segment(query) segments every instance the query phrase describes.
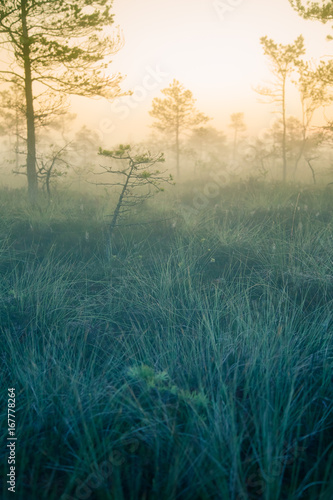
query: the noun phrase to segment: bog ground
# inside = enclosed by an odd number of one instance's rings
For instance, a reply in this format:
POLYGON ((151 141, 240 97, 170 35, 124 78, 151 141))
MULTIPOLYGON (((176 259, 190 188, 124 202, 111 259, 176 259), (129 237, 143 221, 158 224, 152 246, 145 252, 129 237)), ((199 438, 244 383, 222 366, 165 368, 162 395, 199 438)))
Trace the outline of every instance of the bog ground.
MULTIPOLYGON (((193 189, 201 189, 200 185, 177 186, 158 196, 121 221, 114 234, 111 248, 107 249, 107 228, 113 202, 103 194, 58 193, 50 203, 41 199, 37 207, 30 207, 23 192, 2 189, 0 195, 1 284, 0 293, 2 398, 1 423, 2 443, 7 439, 7 387, 16 387, 17 462, 16 495, 18 499, 164 500, 333 499, 333 392, 332 377, 333 357, 332 322, 333 278, 332 189, 246 182, 224 187, 208 206, 193 211, 193 189)), ((2 497, 13 498, 6 488, 7 448, 3 446, 1 452, 2 497)))

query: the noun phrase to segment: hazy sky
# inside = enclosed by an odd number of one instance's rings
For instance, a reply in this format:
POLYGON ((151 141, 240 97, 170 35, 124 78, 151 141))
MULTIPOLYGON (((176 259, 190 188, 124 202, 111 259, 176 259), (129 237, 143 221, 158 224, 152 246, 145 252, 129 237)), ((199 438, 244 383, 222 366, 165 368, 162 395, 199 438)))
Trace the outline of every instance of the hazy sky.
MULTIPOLYGON (((280 43, 291 43, 302 33, 305 38, 308 59, 332 55, 333 42, 326 42, 326 35, 332 31, 329 25, 302 20, 285 0, 114 0, 115 25, 119 25, 124 34, 125 45, 115 57, 109 71, 127 74, 122 88, 134 90, 134 95, 112 104, 99 101, 85 105, 85 117, 89 117, 88 126, 97 130, 104 147, 122 141, 134 141, 142 139, 149 129, 150 118, 148 114, 152 99, 175 78, 192 91, 199 109, 214 118, 211 124, 228 132, 229 115, 234 112, 244 112, 249 129, 254 132, 268 125, 272 118, 270 106, 258 103, 258 97, 252 88, 270 80, 270 73, 259 40, 265 34, 280 43)), ((298 111, 296 102, 291 112, 298 111)), ((83 102, 79 101, 81 110, 83 102)))

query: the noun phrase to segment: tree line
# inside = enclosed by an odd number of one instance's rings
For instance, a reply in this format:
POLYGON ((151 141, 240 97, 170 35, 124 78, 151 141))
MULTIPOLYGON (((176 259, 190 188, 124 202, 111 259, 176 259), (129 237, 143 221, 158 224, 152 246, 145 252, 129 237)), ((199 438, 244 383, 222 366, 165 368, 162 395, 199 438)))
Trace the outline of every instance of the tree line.
MULTIPOLYGON (((29 198, 33 203, 37 198, 39 178, 49 181, 56 171, 55 165, 60 162, 67 163, 62 157, 63 147, 58 149, 48 160, 39 161, 37 147, 39 128, 53 123, 56 127, 57 121, 68 112, 68 96, 77 95, 92 98, 100 97, 112 100, 127 94, 121 90, 122 75, 108 73, 114 54, 122 48, 123 41, 119 31, 108 32, 114 21, 111 2, 103 0, 0 0, 0 44, 7 65, 0 72, 0 78, 6 89, 1 94, 3 114, 7 126, 13 125, 17 139, 16 152, 20 137, 26 148, 25 173, 27 177, 29 198), (19 117, 25 116, 25 127, 21 126, 19 117)), ((322 61, 316 66, 304 60, 305 50, 303 37, 299 36, 292 44, 282 45, 265 36, 260 39, 264 53, 270 62, 276 83, 270 87, 257 87, 257 91, 265 100, 275 106, 280 118, 275 131, 282 167, 282 181, 288 180, 288 133, 297 122, 291 122, 287 112, 287 81, 292 80, 299 90, 302 112, 301 122, 297 124, 301 137, 295 160, 295 169, 302 156, 311 161, 311 148, 323 141, 325 131, 332 131, 333 127, 329 121, 319 132, 313 133, 311 126, 315 110, 332 103, 333 61, 322 61)), ((193 141, 207 143, 215 136, 215 140, 223 140, 218 131, 206 126, 210 118, 196 108, 194 94, 175 79, 168 87, 162 90, 163 97, 153 99, 151 113, 154 129, 171 140, 178 176, 180 171, 183 138, 185 133, 191 132, 193 141)), ((333 19, 333 4, 329 2, 303 2, 299 0, 289 0, 291 5, 302 17, 326 23, 333 19)), ((235 161, 239 136, 245 129, 243 113, 233 113, 230 126, 233 130, 233 160, 235 161)), ((266 154, 262 145, 258 143, 252 147, 257 151, 256 160, 262 162, 266 154)))

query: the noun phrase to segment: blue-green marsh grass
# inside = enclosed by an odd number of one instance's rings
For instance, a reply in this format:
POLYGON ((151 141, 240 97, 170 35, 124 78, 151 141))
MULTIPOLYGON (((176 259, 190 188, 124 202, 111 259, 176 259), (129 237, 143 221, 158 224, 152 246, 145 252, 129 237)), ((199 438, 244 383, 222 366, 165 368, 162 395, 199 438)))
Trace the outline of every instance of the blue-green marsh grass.
MULTIPOLYGON (((91 195, 60 193, 54 203, 33 209, 28 207, 21 192, 2 193, 0 232, 0 267, 2 275, 0 294, 2 387, 17 387, 17 498, 57 500, 63 498, 108 500, 213 499, 315 500, 332 498, 333 435, 332 336, 332 198, 325 190, 252 184, 221 189, 221 197, 190 220, 182 219, 179 199, 191 204, 191 188, 178 188, 177 196, 147 204, 115 231, 111 255, 105 254, 107 223, 111 208, 107 199, 91 195)), ((4 389, 1 417, 1 437, 7 438, 4 389)), ((6 448, 1 451, 1 478, 7 475, 6 448)), ((2 480, 2 498, 9 498, 6 483, 2 480)))

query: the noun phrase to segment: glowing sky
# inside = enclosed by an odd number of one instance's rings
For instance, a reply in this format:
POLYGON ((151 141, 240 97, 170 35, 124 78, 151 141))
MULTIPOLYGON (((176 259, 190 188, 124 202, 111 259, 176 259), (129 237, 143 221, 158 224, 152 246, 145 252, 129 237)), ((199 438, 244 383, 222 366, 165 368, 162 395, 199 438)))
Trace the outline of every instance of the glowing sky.
POLYGON ((210 124, 227 131, 230 113, 243 111, 250 131, 256 131, 268 125, 272 118, 270 105, 259 104, 253 87, 270 80, 271 76, 259 40, 265 34, 279 43, 292 43, 300 33, 304 35, 308 58, 319 58, 333 53, 333 42, 326 42, 326 35, 332 32, 330 25, 302 20, 285 0, 114 0, 115 23, 124 31, 125 45, 115 57, 109 71, 127 74, 122 88, 134 90, 134 96, 112 104, 99 101, 85 105, 86 113, 89 117, 89 126, 97 131, 104 146, 118 141, 141 140, 147 132, 151 119, 148 114, 152 99, 175 78, 192 91, 199 109, 215 119, 210 124))

